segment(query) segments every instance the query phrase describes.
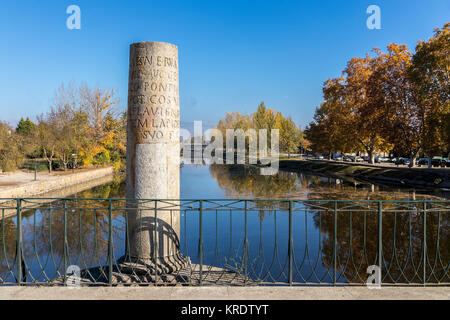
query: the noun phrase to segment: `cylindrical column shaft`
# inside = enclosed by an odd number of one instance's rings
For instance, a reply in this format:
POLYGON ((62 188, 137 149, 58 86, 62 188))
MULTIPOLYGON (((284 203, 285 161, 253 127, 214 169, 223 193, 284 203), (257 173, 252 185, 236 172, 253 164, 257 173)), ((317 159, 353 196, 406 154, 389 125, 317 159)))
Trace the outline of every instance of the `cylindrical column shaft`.
MULTIPOLYGON (((175 45, 159 42, 140 42, 130 45, 130 58, 127 124, 127 166, 126 195, 128 199, 180 199, 179 172, 180 145, 179 138, 180 111, 179 106, 178 50, 175 45)), ((152 266, 156 263, 165 273, 177 269, 171 261, 179 261, 179 234, 180 222, 176 202, 158 202, 155 220, 155 201, 138 201, 128 201, 128 221, 127 232, 129 239, 129 251, 127 255, 132 259, 152 266)))

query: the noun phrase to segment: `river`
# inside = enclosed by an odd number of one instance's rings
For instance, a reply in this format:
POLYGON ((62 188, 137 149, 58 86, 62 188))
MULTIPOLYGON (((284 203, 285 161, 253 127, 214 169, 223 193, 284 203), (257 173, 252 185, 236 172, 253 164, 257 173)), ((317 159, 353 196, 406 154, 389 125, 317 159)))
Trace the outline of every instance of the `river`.
MULTIPOLYGON (((285 203, 273 202, 251 201, 246 219, 241 202, 232 205, 231 199, 297 199, 294 206, 292 238, 293 242, 293 280, 300 283, 330 283, 333 278, 333 235, 334 225, 330 202, 309 202, 313 200, 416 200, 449 198, 443 190, 427 190, 402 188, 368 183, 349 179, 339 179, 321 176, 305 172, 281 172, 272 176, 260 176, 258 168, 238 165, 186 165, 181 168, 181 199, 230 199, 225 207, 233 210, 206 210, 203 217, 204 264, 226 268, 241 273, 245 269, 251 279, 269 282, 286 282, 287 278, 289 214, 285 203)), ((54 203, 24 212, 22 225, 24 249, 28 281, 44 282, 63 273, 64 234, 61 203, 54 203)), ((337 215, 336 273, 338 282, 364 282, 367 266, 376 262, 378 223, 376 210, 365 208, 366 204, 356 202, 351 209, 337 215)), ((391 267, 385 282, 417 282, 422 252, 423 225, 420 210, 413 205, 400 206, 391 204, 391 214, 383 212, 383 257, 391 267)), ((83 268, 107 264, 107 212, 101 208, 89 210, 67 210, 67 264, 75 264, 83 268)), ((450 254, 450 218, 448 206, 442 214, 429 216, 426 226, 429 265, 434 267, 428 277, 430 282, 450 282, 448 270, 450 254)), ((14 259, 16 251, 16 217, 2 219, 1 223, 0 252, 0 284, 14 282, 14 259)), ((180 250, 195 263, 199 263, 199 212, 182 211, 180 215, 180 250)), ((123 182, 113 182, 74 194, 74 198, 125 198, 125 186, 123 182)), ((114 259, 119 258, 125 251, 124 229, 125 221, 119 211, 114 216, 114 259)))

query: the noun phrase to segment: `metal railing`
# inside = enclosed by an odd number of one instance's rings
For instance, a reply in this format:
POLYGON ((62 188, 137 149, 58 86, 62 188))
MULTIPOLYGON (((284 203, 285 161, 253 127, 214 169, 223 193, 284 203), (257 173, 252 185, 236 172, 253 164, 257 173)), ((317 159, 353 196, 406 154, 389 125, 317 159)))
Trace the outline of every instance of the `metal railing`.
MULTIPOLYGON (((303 200, 224 199, 212 200, 156 200, 77 198, 20 198, 16 199, 0 199, 0 285, 67 285, 78 279, 81 285, 299 285, 364 285, 368 279, 367 267, 375 265, 381 269, 381 285, 450 285, 450 200, 441 201, 303 200), (158 252, 157 246, 163 246, 156 233, 160 214, 170 214, 170 226, 177 241, 170 243, 185 261, 171 271, 164 268, 143 268, 135 263, 125 263, 131 246, 128 227, 131 211, 141 215, 147 210, 154 214, 152 234, 154 253, 158 252)), ((155 256, 149 259, 150 263, 165 263, 155 256)))

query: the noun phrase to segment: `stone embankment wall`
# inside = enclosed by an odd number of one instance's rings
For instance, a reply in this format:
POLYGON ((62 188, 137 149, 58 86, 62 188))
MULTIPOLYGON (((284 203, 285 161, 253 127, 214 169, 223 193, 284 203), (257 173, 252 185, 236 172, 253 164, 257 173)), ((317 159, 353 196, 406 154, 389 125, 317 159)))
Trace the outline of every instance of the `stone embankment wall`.
POLYGON ((364 180, 370 182, 375 182, 414 187, 420 187, 441 188, 446 189, 450 188, 450 169, 446 168, 414 168, 387 166, 382 166, 366 164, 336 162, 324 160, 280 160, 279 168, 287 170, 297 170, 308 171, 329 176, 342 177, 349 177, 364 180))
POLYGON ((33 181, 15 186, 0 189, 0 198, 17 198, 32 197, 47 193, 72 186, 84 183, 107 176, 112 176, 114 172, 112 167, 106 167, 72 174, 62 175, 58 175, 45 180, 38 181, 33 181))

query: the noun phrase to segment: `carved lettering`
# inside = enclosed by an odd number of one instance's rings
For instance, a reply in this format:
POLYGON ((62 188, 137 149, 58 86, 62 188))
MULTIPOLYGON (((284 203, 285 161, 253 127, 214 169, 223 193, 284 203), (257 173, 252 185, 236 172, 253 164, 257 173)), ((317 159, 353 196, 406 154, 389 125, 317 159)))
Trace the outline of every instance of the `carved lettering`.
POLYGON ((130 71, 128 99, 130 123, 136 138, 136 143, 148 143, 162 141, 178 142, 180 121, 179 120, 179 103, 178 70, 177 57, 173 56, 157 55, 147 54, 146 50, 138 50, 130 62, 131 73, 130 71))
POLYGON ((178 68, 177 61, 176 57, 153 56, 136 56, 134 59, 133 64, 134 68, 155 66, 162 67, 178 68))

